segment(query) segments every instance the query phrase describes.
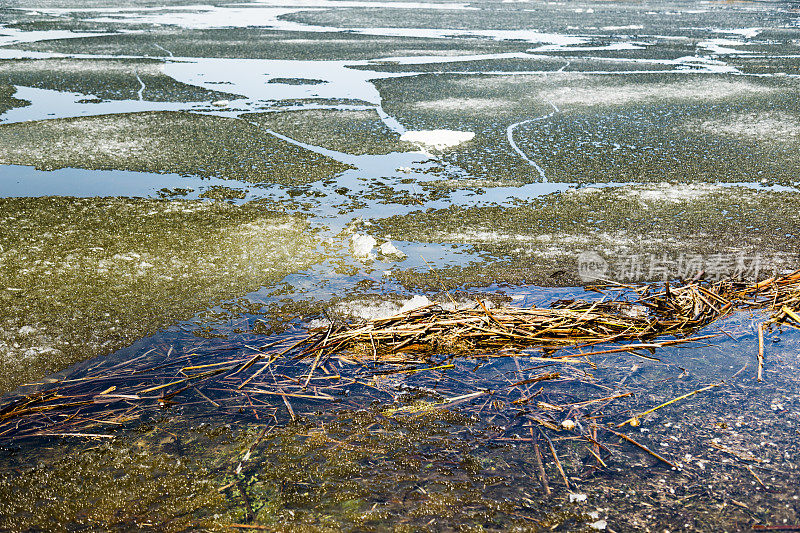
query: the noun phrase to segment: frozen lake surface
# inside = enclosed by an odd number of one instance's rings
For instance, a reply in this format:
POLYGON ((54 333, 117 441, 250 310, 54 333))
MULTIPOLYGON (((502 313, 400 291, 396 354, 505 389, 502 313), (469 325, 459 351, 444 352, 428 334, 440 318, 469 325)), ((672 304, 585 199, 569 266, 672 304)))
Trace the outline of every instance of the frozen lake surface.
POLYGON ((314 362, 275 355, 314 326, 386 316, 434 301, 443 306, 537 306, 603 297, 582 287, 600 278, 630 286, 696 276, 757 280, 797 270, 800 229, 800 13, 791 2, 436 2, 324 0, 139 4, 122 0, 16 0, 0 10, 0 378, 0 530, 161 528, 165 530, 255 528, 270 530, 702 531, 792 527, 800 523, 796 478, 798 415, 796 332, 784 325, 767 330, 763 382, 754 380, 761 312, 738 311, 698 331, 704 342, 548 361, 549 351, 451 356, 447 344, 405 365, 356 364, 344 356, 314 362), (624 431, 634 444, 609 431, 626 417, 690 393, 672 408, 659 409, 624 431), (246 365, 231 376, 213 373, 226 365, 246 365))

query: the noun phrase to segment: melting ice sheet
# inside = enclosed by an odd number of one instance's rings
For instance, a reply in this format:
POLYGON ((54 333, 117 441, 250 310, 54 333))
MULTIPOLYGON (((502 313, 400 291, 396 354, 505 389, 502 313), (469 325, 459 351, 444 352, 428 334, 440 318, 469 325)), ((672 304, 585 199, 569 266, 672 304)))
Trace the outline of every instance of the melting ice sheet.
MULTIPOLYGON (((213 186, 235 187, 239 189, 252 188, 253 184, 232 180, 181 176, 176 174, 162 174, 115 170, 93 170, 70 168, 48 171, 37 170, 31 167, 14 165, 0 165, 0 197, 72 196, 77 197, 109 197, 113 196, 134 197, 155 197, 161 189, 195 189, 181 198, 196 199, 206 189, 213 186)), ((238 202, 250 201, 257 196, 259 192, 248 192, 247 196, 238 202)))
POLYGON ((93 22, 139 24, 170 25, 193 29, 260 27, 286 31, 321 32, 335 31, 389 37, 448 38, 469 36, 501 41, 510 40, 551 44, 563 46, 576 45, 588 42, 588 38, 551 33, 545 33, 527 29, 503 30, 473 30, 438 28, 345 28, 312 25, 283 20, 282 16, 294 13, 332 7, 368 7, 373 8, 457 10, 474 9, 464 4, 400 2, 345 2, 323 1, 296 3, 280 3, 280 7, 263 7, 264 2, 221 7, 201 5, 164 8, 100 9, 48 9, 41 12, 57 16, 82 11, 109 13, 103 16, 87 19, 93 22))
POLYGON ((428 130, 408 131, 401 136, 400 140, 422 145, 423 147, 441 150, 453 147, 473 139, 475 135, 473 132, 458 131, 438 129, 436 130, 428 130))
POLYGON ((176 111, 190 109, 206 103, 187 104, 183 103, 157 102, 142 100, 112 100, 99 102, 91 100, 92 95, 28 87, 16 86, 15 98, 28 101, 31 105, 10 109, 0 117, 0 123, 12 123, 28 121, 78 117, 151 111, 176 111))
POLYGON ((89 37, 94 37, 108 34, 98 33, 75 32, 67 30, 55 30, 27 31, 11 28, 0 27, 0 46, 9 46, 24 43, 30 43, 48 40, 65 39, 89 37))
POLYGON ((374 72, 356 70, 345 68, 354 62, 338 61, 267 60, 255 59, 207 58, 182 58, 166 62, 162 71, 177 81, 211 90, 224 90, 254 100, 268 101, 291 100, 306 98, 341 99, 357 100, 378 105, 381 99, 376 87, 368 81, 376 76, 374 72), (301 76, 323 81, 323 83, 295 84, 270 82, 276 79, 293 79, 301 76))

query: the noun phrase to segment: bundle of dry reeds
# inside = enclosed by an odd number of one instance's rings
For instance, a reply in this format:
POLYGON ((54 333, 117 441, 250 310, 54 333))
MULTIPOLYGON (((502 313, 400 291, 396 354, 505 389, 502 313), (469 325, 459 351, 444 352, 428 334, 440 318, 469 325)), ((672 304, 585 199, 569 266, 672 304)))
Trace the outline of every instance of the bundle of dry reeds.
MULTIPOLYGON (((491 408, 495 416, 513 418, 510 407, 524 413, 529 422, 557 432, 560 423, 552 412, 578 413, 579 408, 625 401, 634 392, 621 390, 582 400, 553 393, 544 400, 527 387, 546 381, 550 390, 559 383, 585 383, 583 374, 569 369, 574 359, 615 352, 628 352, 650 358, 655 349, 670 345, 701 341, 717 335, 694 336, 690 334, 737 309, 766 309, 773 313, 759 328, 759 380, 763 361, 763 331, 769 323, 783 323, 800 329, 800 271, 752 284, 734 280, 712 282, 694 279, 677 284, 630 286, 596 286, 587 288, 602 294, 598 300, 559 300, 547 308, 502 306, 491 308, 481 300, 466 309, 433 304, 387 318, 355 323, 336 324, 310 331, 300 328, 259 345, 198 338, 173 352, 173 345, 154 346, 141 355, 119 362, 99 359, 61 379, 40 383, 0 404, 0 441, 42 436, 112 438, 109 428, 121 426, 159 408, 177 404, 202 413, 209 409, 217 416, 237 418, 251 412, 255 420, 275 418, 284 411, 294 420, 299 405, 350 401, 353 408, 361 408, 363 399, 397 402, 394 390, 380 384, 391 375, 411 376, 441 393, 444 399, 423 408, 442 409, 481 398, 475 412, 491 408), (480 388, 467 358, 507 356, 530 350, 541 351, 547 368, 558 363, 559 370, 518 369, 520 378, 497 390, 491 379, 480 388), (361 401, 348 395, 357 390, 361 401)), ((420 406, 392 407, 391 413, 407 413, 420 406)), ((680 396, 679 400, 718 385, 714 385, 680 396)), ((639 419, 636 415, 622 424, 639 419)))
POLYGON ((448 309, 436 303, 394 316, 358 324, 344 324, 332 330, 322 329, 308 340, 310 345, 302 356, 321 351, 329 355, 346 349, 358 355, 386 361, 402 358, 404 352, 449 351, 459 353, 469 353, 477 351, 505 351, 539 347, 555 348, 563 346, 598 341, 640 340, 696 326, 695 320, 685 324, 679 321, 662 322, 650 315, 643 307, 625 302, 575 302, 564 308, 520 308, 507 306, 490 309, 480 300, 474 307, 463 309, 448 309))
POLYGON ((359 357, 388 362, 402 360, 405 353, 446 351, 473 354, 480 351, 511 352, 533 348, 551 351, 570 345, 649 340, 664 335, 681 336, 695 331, 739 308, 768 308, 775 311, 772 321, 794 320, 800 327, 800 315, 792 310, 800 305, 800 271, 789 275, 752 284, 730 280, 707 282, 697 279, 689 280, 677 285, 645 285, 640 287, 596 286, 589 289, 601 292, 622 289, 639 294, 636 299, 589 301, 558 301, 548 308, 525 308, 505 306, 490 309, 483 301, 477 300, 474 306, 467 308, 448 308, 439 304, 433 304, 386 318, 319 329, 310 335, 301 357, 321 353, 330 355, 346 349, 359 357))

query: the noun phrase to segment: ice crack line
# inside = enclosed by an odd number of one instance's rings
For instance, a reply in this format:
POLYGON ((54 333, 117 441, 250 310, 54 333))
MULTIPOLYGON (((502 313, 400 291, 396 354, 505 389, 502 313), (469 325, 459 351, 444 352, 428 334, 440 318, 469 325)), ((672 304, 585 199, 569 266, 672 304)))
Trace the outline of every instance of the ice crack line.
POLYGON ((140 88, 137 93, 138 99, 139 101, 143 101, 143 94, 146 89, 145 83, 143 82, 138 73, 138 69, 137 71, 136 69, 135 74, 137 80, 140 84, 140 88))
POLYGON ((159 49, 165 52, 170 56, 168 57, 174 57, 173 53, 169 50, 158 44, 155 44, 154 42, 154 46, 159 49))
POLYGON ((530 123, 545 120, 550 118, 561 110, 554 104, 548 100, 547 102, 553 109, 553 111, 545 115, 522 121, 512 124, 507 128, 507 135, 508 141, 513 150, 526 162, 537 170, 543 183, 548 181, 544 171, 541 166, 527 156, 524 151, 520 148, 514 140, 514 130, 518 127, 530 123))
POLYGON ((382 122, 391 130, 401 135, 407 131, 405 127, 395 118, 386 113, 382 106, 379 103, 375 108, 382 122))
MULTIPOLYGON (((548 119, 561 111, 553 102, 546 100, 549 105, 554 109, 548 114, 519 122, 509 125, 507 129, 507 135, 508 141, 513 150, 524 160, 530 165, 534 167, 538 172, 543 183, 548 182, 544 171, 541 166, 527 156, 525 153, 516 143, 513 136, 514 130, 518 127, 529 123, 548 119)), ((554 72, 562 72, 572 63, 568 60, 564 65, 554 72)), ((547 77, 548 72, 544 72, 544 76, 547 77)))

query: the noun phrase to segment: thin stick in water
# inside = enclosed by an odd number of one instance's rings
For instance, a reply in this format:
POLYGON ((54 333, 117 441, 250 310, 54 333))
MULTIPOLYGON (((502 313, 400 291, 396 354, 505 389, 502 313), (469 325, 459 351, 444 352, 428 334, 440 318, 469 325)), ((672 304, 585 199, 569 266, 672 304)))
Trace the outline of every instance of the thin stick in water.
POLYGON ((764 324, 759 324, 758 329, 758 362, 757 381, 762 383, 763 375, 764 348, 764 337, 763 332, 764 324))

